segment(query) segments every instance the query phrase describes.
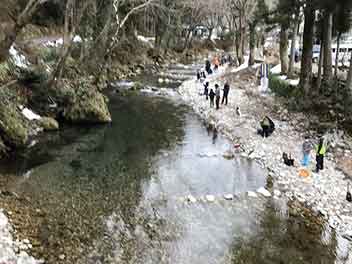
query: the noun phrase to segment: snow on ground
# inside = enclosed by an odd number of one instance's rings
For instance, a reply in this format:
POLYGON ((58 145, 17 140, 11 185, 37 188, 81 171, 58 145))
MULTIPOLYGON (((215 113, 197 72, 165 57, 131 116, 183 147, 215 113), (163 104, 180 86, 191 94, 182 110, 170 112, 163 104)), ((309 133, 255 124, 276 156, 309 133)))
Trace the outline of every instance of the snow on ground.
MULTIPOLYGON (((44 46, 51 47, 58 47, 62 45, 63 45, 63 38, 59 38, 55 40, 51 40, 44 43, 44 46)), ((82 42, 82 38, 78 35, 77 35, 71 40, 75 43, 79 43, 82 42)))
MULTIPOLYGON (((287 79, 287 76, 285 75, 279 75, 278 78, 282 80, 287 82, 288 83, 293 86, 298 86, 299 84, 299 79, 287 79)), ((273 74, 280 74, 281 72, 281 64, 278 64, 269 71, 273 74)))
POLYGON ((137 35, 138 40, 142 42, 147 44, 150 48, 153 48, 154 46, 153 44, 154 38, 148 38, 141 35, 137 35))
POLYGON ((13 239, 12 232, 13 231, 8 219, 3 212, 0 208, 0 263, 13 264, 17 263, 20 264, 30 264, 45 263, 41 261, 35 259, 27 254, 24 250, 26 250, 32 247, 29 241, 25 239, 21 242, 13 239))
POLYGON ((22 110, 21 112, 25 118, 26 116, 26 118, 31 121, 36 120, 40 120, 41 118, 42 117, 36 114, 31 110, 25 107, 23 108, 22 106, 22 110))
MULTIPOLYGON (((325 169, 317 174, 312 172, 310 177, 304 179, 298 175, 300 167, 288 167, 282 163, 282 152, 290 152, 298 164, 302 157, 301 150, 304 137, 294 126, 293 121, 283 121, 274 119, 276 130, 271 137, 264 139, 257 134, 259 122, 266 113, 258 105, 254 97, 264 99, 258 91, 255 95, 246 92, 246 90, 257 91, 258 89, 255 83, 242 82, 238 77, 234 83, 230 84, 232 88, 229 95, 229 105, 217 110, 210 108, 209 103, 204 97, 199 95, 199 88, 201 84, 193 79, 185 82, 179 87, 179 92, 183 98, 200 116, 213 125, 235 143, 239 143, 245 151, 239 155, 255 160, 264 167, 275 180, 275 188, 280 189, 288 199, 296 199, 323 216, 333 228, 345 237, 352 240, 352 204, 346 201, 346 186, 345 175, 336 168, 336 161, 333 154, 328 153, 325 160, 325 169), (238 116, 235 111, 238 105, 243 115, 238 116), (239 86, 246 89, 238 89, 239 86)), ((207 79, 212 88, 216 82, 222 84, 220 78, 225 70, 220 66, 219 73, 207 79)), ((312 151, 309 170, 313 171, 315 165, 314 154, 312 151)), ((239 68, 245 68, 244 64, 239 68)))
POLYGON ((277 65, 270 70, 271 73, 274 74, 280 74, 281 72, 281 64, 279 64, 277 65))
POLYGON ((12 58, 16 66, 20 68, 27 68, 29 65, 29 63, 27 59, 23 55, 18 52, 14 46, 11 46, 10 50, 9 50, 11 58, 12 58))

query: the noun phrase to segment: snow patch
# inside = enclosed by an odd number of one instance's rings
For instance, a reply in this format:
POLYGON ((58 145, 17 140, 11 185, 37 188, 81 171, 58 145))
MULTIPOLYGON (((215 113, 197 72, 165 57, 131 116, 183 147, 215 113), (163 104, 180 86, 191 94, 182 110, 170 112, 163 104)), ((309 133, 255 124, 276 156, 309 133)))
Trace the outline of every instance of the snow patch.
POLYGON ((22 108, 21 112, 27 119, 31 121, 36 120, 40 120, 41 118, 42 117, 36 114, 32 111, 29 109, 25 107, 23 108, 24 107, 20 107, 22 108))
POLYGON ((154 46, 152 42, 153 42, 155 38, 148 38, 141 35, 137 35, 137 39, 142 42, 146 44, 150 47, 153 48, 154 46))
POLYGON ((246 56, 244 57, 245 61, 243 64, 236 68, 231 71, 233 73, 235 73, 247 68, 248 68, 248 64, 249 58, 250 57, 246 56))
POLYGON ((274 74, 280 74, 281 72, 281 64, 279 64, 277 65, 270 70, 271 73, 274 74))
POLYGON ((262 187, 258 189, 257 192, 265 197, 271 197, 271 193, 266 189, 263 187, 262 187))
POLYGON ((9 51, 10 53, 11 58, 13 59, 16 66, 20 68, 28 68, 29 64, 28 60, 21 54, 16 50, 14 46, 11 46, 9 51))

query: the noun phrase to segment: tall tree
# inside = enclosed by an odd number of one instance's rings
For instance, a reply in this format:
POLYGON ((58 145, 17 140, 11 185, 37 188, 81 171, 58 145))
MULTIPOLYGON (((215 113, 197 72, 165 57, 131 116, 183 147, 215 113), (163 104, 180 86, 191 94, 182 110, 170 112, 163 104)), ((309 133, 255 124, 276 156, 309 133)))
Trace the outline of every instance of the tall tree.
POLYGON ((332 68, 332 33, 333 19, 333 15, 331 11, 326 9, 325 11, 324 18, 324 43, 323 41, 324 55, 323 66, 324 72, 323 79, 326 83, 330 83, 332 79, 333 75, 332 68))
POLYGON ((266 22, 269 12, 268 8, 266 5, 264 0, 258 0, 252 4, 256 5, 254 7, 254 11, 252 16, 249 20, 249 30, 250 34, 249 47, 250 52, 249 59, 249 65, 253 65, 255 61, 255 50, 257 46, 256 43, 258 43, 256 37, 257 39, 257 26, 260 25, 260 26, 265 22, 266 22))
POLYGON ((291 16, 292 24, 291 28, 292 28, 291 48, 290 52, 290 56, 288 72, 288 77, 293 79, 294 69, 295 56, 296 50, 296 46, 297 38, 299 30, 299 26, 301 21, 301 16, 300 12, 301 8, 301 2, 298 0, 290 0, 291 2, 290 4, 293 15, 291 16))
POLYGON ((304 10, 304 24, 303 43, 302 58, 301 63, 300 82, 300 86, 302 87, 306 94, 308 94, 310 89, 311 82, 312 76, 312 64, 313 46, 314 30, 315 14, 315 10, 313 4, 310 1, 306 3, 304 10))
POLYGON ((334 30, 336 37, 336 44, 337 42, 336 48, 335 65, 334 74, 335 78, 337 78, 338 70, 339 59, 340 43, 341 38, 343 34, 348 32, 350 29, 352 25, 351 20, 351 14, 352 4, 350 1, 342 0, 338 0, 335 14, 334 19, 334 30))

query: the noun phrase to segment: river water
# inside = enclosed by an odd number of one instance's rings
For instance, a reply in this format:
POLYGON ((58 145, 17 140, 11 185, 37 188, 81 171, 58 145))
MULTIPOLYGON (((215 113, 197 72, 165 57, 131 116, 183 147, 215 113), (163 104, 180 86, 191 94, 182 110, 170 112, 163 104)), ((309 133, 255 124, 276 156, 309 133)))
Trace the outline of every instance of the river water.
POLYGON ((179 66, 168 69, 174 79, 167 84, 157 83, 159 76, 147 76, 137 79, 146 86, 165 87, 166 96, 157 96, 150 93, 151 89, 144 90, 147 94, 131 94, 124 97, 112 90, 108 92, 113 123, 105 126, 87 127, 65 127, 58 132, 44 135, 35 146, 27 150, 14 160, 1 164, 0 172, 8 178, 7 185, 14 192, 29 199, 33 207, 40 208, 43 214, 37 224, 39 230, 36 236, 44 247, 46 263, 154 263, 188 264, 245 263, 341 263, 348 255, 347 242, 317 220, 303 218, 289 210, 285 199, 249 198, 245 193, 271 184, 266 172, 253 161, 240 158, 228 160, 222 155, 232 147, 230 142, 206 126, 189 107, 185 106, 174 90, 179 81, 193 74, 195 67, 179 66), (233 201, 224 199, 225 194, 235 194, 233 201), (188 201, 189 194, 196 198, 195 202, 188 201))

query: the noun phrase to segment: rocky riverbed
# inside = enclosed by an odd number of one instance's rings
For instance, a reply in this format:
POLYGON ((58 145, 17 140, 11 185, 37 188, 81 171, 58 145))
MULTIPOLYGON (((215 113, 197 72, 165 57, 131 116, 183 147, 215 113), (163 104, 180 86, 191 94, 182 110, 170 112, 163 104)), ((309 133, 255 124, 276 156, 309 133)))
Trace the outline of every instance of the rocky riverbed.
POLYGON ((235 145, 239 144, 241 151, 236 151, 235 146, 232 155, 239 155, 256 160, 267 170, 274 181, 273 189, 268 191, 273 192, 274 188, 279 189, 291 200, 296 200, 319 215, 325 218, 331 227, 335 229, 346 239, 352 240, 352 203, 346 202, 346 193, 349 163, 351 159, 351 150, 348 136, 339 130, 325 135, 330 140, 330 148, 325 160, 325 169, 318 174, 314 173, 315 160, 313 153, 310 159, 314 161, 308 168, 311 172, 308 178, 299 177, 299 167, 288 167, 282 163, 282 152, 292 153, 297 165, 300 164, 301 155, 301 147, 305 136, 310 136, 312 141, 317 140, 318 136, 303 113, 289 113, 272 94, 260 94, 255 75, 255 69, 246 68, 244 64, 239 70, 221 68, 218 73, 209 78, 211 88, 218 82, 222 87, 226 79, 231 82, 231 88, 228 106, 221 106, 219 111, 209 107, 209 103, 204 96, 198 95, 202 85, 195 80, 187 81, 180 87, 179 91, 185 101, 192 106, 197 113, 210 124, 215 127, 233 141, 235 145), (264 139, 256 133, 260 122, 264 115, 271 116, 276 125, 276 130, 271 137, 264 139), (238 105, 243 115, 238 116, 235 111, 238 105), (341 164, 343 158, 345 165, 341 164))

